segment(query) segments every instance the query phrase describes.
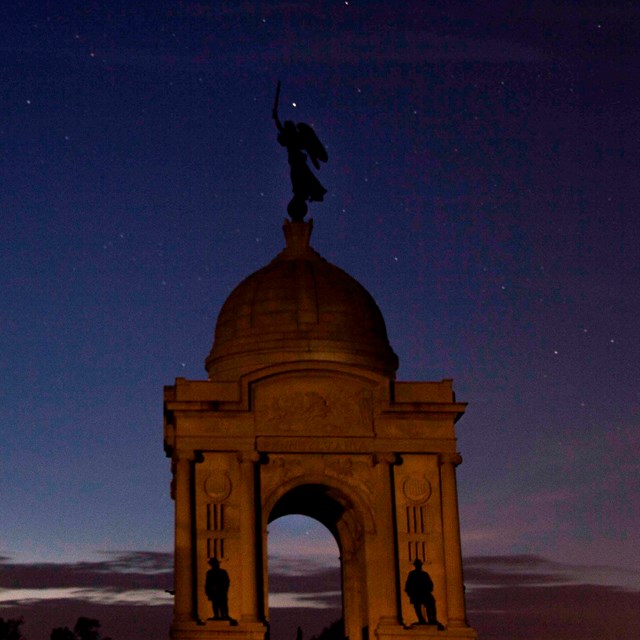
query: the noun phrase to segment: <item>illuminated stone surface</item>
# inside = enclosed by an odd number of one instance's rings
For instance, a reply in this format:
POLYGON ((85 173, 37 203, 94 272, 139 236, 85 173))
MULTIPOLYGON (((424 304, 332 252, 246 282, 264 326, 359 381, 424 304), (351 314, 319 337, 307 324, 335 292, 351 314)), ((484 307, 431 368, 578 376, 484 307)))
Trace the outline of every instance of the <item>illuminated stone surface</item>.
POLYGON ((461 461, 456 449, 454 424, 466 407, 455 400, 450 379, 437 382, 396 382, 397 357, 390 348, 382 315, 369 293, 349 275, 327 262, 308 246, 312 222, 285 222, 286 248, 268 265, 246 279, 232 292, 219 314, 213 347, 207 361, 208 381, 178 380, 165 390, 165 448, 172 461, 175 508, 175 606, 172 638, 263 639, 268 624, 267 525, 277 517, 297 513, 317 519, 333 533, 340 548, 346 633, 352 639, 436 636, 443 638, 476 638, 475 632, 466 622, 454 467, 461 461), (403 588, 414 559, 420 559, 433 580, 438 617, 446 630, 416 624, 416 615, 403 588), (217 557, 230 576, 229 611, 238 624, 211 620, 211 605, 203 590, 209 558, 217 557))

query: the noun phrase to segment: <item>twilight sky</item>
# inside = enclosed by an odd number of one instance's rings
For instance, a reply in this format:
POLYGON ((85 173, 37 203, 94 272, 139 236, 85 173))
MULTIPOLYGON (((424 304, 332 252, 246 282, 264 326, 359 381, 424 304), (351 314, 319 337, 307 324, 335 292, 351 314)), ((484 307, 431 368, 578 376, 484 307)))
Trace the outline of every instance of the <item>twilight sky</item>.
MULTIPOLYGON (((171 550, 173 506, 168 496, 169 464, 162 451, 162 388, 177 376, 202 379, 218 310, 233 287, 283 248, 281 225, 290 193, 285 149, 278 146, 271 111, 276 81, 282 80, 281 117, 312 124, 330 154, 318 177, 329 191, 324 203, 311 206, 314 249, 358 279, 378 301, 400 363, 399 380, 453 378, 458 399, 471 404, 457 427, 464 463, 458 470, 462 533, 471 608, 492 639, 512 621, 533 584, 545 609, 565 602, 553 589, 571 586, 565 610, 592 610, 591 596, 609 612, 640 599, 640 295, 640 134, 640 8, 633 2, 390 2, 357 0, 109 3, 43 0, 3 9, 0 24, 0 266, 3 303, 0 309, 0 557, 0 609, 43 602, 29 577, 39 567, 43 586, 62 589, 48 563, 60 563, 59 574, 89 564, 111 572, 115 558, 162 558, 171 550), (483 585, 503 588, 511 600, 482 600, 483 585), (32 594, 7 593, 20 584, 32 594)), ((334 548, 303 520, 276 527, 272 556, 286 577, 287 550, 335 555, 334 548)), ((629 639, 640 636, 640 618, 629 615, 629 639)), ((508 638, 535 638, 511 627, 508 638)))

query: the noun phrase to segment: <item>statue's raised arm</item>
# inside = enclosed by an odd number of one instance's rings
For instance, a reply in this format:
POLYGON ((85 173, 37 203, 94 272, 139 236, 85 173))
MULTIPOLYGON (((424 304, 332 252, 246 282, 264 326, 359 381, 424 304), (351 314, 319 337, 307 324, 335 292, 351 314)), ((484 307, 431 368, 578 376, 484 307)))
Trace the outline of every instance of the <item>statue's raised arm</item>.
POLYGON ((293 196, 287 207, 288 213, 293 220, 303 220, 308 210, 307 202, 316 201, 321 202, 327 192, 306 163, 309 156, 315 168, 320 169, 320 162, 327 162, 328 156, 326 150, 318 138, 313 128, 304 123, 295 124, 289 120, 285 120, 284 124, 279 120, 278 111, 281 84, 278 81, 272 115, 279 133, 277 137, 279 143, 287 149, 290 168, 293 196))
POLYGON ((276 89, 275 99, 274 100, 274 105, 272 111, 272 116, 275 122, 277 127, 280 132, 284 129, 278 115, 279 97, 280 95, 281 83, 282 82, 278 81, 276 89))

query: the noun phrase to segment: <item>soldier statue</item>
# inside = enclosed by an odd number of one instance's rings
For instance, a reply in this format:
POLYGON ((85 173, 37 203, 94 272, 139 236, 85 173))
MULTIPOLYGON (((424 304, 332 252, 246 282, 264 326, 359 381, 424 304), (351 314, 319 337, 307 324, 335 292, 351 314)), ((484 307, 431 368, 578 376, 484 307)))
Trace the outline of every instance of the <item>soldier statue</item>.
POLYGON ((220 567, 220 562, 216 557, 209 559, 209 564, 211 568, 207 571, 205 582, 205 592, 212 605, 214 620, 230 620, 228 609, 228 592, 230 581, 228 574, 225 570, 220 567))
POLYGON ((435 599, 432 592, 434 587, 433 583, 429 574, 421 568, 423 564, 421 560, 417 558, 413 562, 414 568, 409 574, 405 586, 405 591, 409 597, 411 603, 414 607, 418 620, 418 624, 426 624, 436 626, 440 630, 444 630, 444 626, 437 620, 436 607, 435 599), (427 617, 426 621, 423 614, 423 606, 426 611, 427 617))

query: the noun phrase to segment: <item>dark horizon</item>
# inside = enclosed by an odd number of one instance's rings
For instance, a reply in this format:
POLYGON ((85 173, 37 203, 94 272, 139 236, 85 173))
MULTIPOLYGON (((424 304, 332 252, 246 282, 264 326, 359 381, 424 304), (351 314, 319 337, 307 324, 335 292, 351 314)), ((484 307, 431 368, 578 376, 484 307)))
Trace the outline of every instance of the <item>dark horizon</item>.
MULTIPOLYGON (((638 573, 630 571, 626 588, 614 585, 602 566, 600 574, 572 565, 553 562, 532 556, 505 556, 501 557, 467 557, 464 563, 467 588, 467 605, 469 620, 482 639, 505 640, 543 638, 558 640, 575 640, 577 634, 584 640, 633 638, 640 625, 640 594, 637 589, 638 573), (617 612, 613 622, 601 613, 612 608, 617 612)), ((28 640, 48 640, 51 629, 58 626, 71 626, 79 616, 96 617, 101 623, 101 634, 117 640, 138 640, 142 637, 167 637, 172 613, 171 603, 164 590, 172 587, 171 554, 141 553, 116 557, 102 563, 59 565, 53 571, 51 565, 13 565, 4 561, 0 588, 25 589, 21 594, 22 602, 1 602, 0 618, 25 617, 23 630, 28 640), (71 592, 63 599, 47 599, 29 589, 76 589, 75 598, 71 592), (164 597, 167 604, 159 604, 164 597)), ((299 560, 297 570, 305 570, 305 581, 287 571, 285 564, 270 579, 271 595, 296 593, 299 601, 294 608, 278 607, 271 611, 272 640, 294 640, 297 626, 302 626, 305 640, 309 640, 342 615, 338 596, 329 594, 339 582, 339 569, 334 558, 328 567, 299 560), (304 607, 305 598, 314 601, 314 607, 304 607)))

